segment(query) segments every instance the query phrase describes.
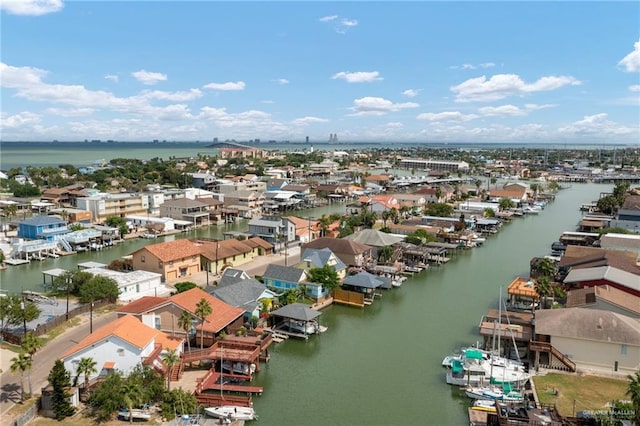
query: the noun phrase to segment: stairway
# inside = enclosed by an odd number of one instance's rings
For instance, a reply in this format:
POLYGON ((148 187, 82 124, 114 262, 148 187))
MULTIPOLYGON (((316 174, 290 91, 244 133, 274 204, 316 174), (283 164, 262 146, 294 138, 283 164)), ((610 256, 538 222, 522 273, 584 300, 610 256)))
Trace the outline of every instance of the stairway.
POLYGON ((184 364, 181 360, 179 363, 172 367, 171 372, 170 381, 179 381, 184 371, 184 364))

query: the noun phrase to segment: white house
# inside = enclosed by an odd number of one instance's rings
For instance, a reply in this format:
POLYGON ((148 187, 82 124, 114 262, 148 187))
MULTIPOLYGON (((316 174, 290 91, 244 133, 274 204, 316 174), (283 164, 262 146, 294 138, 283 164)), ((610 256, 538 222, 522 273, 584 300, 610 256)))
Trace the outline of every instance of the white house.
POLYGON ((137 270, 129 272, 123 272, 101 268, 91 268, 84 271, 96 275, 112 279, 117 283, 119 290, 119 301, 127 303, 145 296, 162 296, 169 295, 171 290, 162 283, 162 274, 141 270, 137 270))
POLYGON ((60 357, 73 378, 76 373, 77 366, 81 358, 92 358, 96 363, 96 373, 90 375, 89 380, 116 370, 128 375, 137 365, 141 364, 150 366, 163 374, 167 371, 162 362, 162 354, 169 350, 176 350, 178 354, 182 354, 183 338, 173 338, 163 332, 146 325, 131 315, 125 315, 105 325, 83 339, 60 357))

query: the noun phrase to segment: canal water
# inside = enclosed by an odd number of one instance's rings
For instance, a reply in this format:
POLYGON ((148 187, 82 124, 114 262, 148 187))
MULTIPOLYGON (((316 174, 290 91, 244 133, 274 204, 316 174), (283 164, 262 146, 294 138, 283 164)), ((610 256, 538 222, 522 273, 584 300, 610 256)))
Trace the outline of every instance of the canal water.
MULTIPOLYGON (((547 254, 561 232, 574 229, 581 216, 580 205, 597 199, 600 192, 611 191, 611 185, 579 184, 560 192, 555 202, 548 205, 540 215, 518 218, 505 225, 498 234, 487 239, 483 246, 456 254, 449 264, 431 269, 408 279, 402 287, 383 292, 383 297, 363 309, 333 305, 323 310, 320 320, 329 330, 306 341, 289 340, 271 347, 271 361, 263 366, 253 383, 265 387, 265 394, 253 399, 260 425, 468 425, 467 408, 468 400, 458 389, 445 384, 442 358, 455 350, 480 340, 477 328, 481 317, 490 309, 497 307, 500 287, 504 289, 518 275, 528 275, 530 258, 547 254)), ((2 288, 9 291, 42 290, 42 270, 56 268, 75 269, 78 262, 93 261, 107 263, 148 244, 150 240, 133 240, 101 252, 90 252, 9 268, 0 273, 2 288)), ((178 236, 219 238, 224 230, 246 230, 246 222, 199 230, 178 236)), ((344 212, 344 204, 304 212, 304 217, 335 211, 344 212)))

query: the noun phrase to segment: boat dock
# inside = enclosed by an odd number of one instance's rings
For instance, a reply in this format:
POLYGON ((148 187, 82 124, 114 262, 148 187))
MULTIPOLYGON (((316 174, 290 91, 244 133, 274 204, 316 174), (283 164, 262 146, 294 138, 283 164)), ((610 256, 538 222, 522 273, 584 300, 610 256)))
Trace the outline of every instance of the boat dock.
POLYGON ((209 371, 201 380, 199 387, 199 391, 215 390, 239 393, 243 393, 257 395, 261 395, 263 392, 263 386, 248 386, 229 382, 225 383, 225 380, 233 380, 237 376, 231 375, 223 374, 209 370, 209 371))

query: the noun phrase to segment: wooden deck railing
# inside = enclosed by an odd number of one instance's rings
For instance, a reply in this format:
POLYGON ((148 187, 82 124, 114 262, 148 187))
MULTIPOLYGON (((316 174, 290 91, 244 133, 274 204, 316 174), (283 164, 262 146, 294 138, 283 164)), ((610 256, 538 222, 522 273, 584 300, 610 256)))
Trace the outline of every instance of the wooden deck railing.
MULTIPOLYGON (((535 351, 548 352, 551 356, 559 361, 567 368, 572 372, 576 372, 576 364, 572 360, 567 357, 548 342, 534 341, 529 341, 529 349, 535 351)), ((552 364, 552 359, 550 359, 550 367, 552 364)))

